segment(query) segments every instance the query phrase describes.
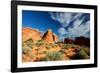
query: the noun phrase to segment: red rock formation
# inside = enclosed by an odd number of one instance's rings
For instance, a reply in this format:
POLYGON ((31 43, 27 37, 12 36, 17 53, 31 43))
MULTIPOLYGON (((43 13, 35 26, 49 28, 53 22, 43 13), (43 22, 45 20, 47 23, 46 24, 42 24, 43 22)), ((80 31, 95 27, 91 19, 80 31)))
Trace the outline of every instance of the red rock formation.
POLYGON ((22 31, 23 36, 22 34, 23 38, 22 36, 23 40, 23 41, 27 41, 28 39, 32 39, 34 41, 40 40, 41 38, 41 34, 38 30, 29 28, 23 28, 22 31))
POLYGON ((64 44, 65 43, 73 44, 74 42, 74 40, 67 38, 65 38, 64 40, 64 44))
POLYGON ((79 37, 75 39, 74 43, 80 45, 82 45, 90 47, 90 39, 88 38, 83 37, 79 37))
POLYGON ((44 40, 49 43, 53 43, 58 41, 58 36, 57 36, 53 33, 51 29, 47 29, 49 30, 45 33, 44 34, 42 38, 44 40))

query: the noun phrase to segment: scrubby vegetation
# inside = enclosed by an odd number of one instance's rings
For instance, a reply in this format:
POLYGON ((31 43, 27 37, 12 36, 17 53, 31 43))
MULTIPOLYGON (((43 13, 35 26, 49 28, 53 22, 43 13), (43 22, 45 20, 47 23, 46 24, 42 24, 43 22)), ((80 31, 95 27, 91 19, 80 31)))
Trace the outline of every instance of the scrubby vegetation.
POLYGON ((47 42, 43 40, 33 41, 31 38, 29 39, 28 40, 23 42, 23 53, 22 51, 23 56, 22 58, 23 62, 30 62, 45 61, 50 61, 65 60, 69 60, 84 59, 89 59, 90 54, 90 50, 89 47, 76 45, 72 44, 63 43, 59 42, 61 43, 58 42, 58 43, 51 44, 53 43, 47 43, 47 42))
POLYGON ((62 53, 54 51, 52 52, 50 52, 49 51, 45 53, 47 57, 43 58, 42 61, 51 61, 62 60, 62 53))

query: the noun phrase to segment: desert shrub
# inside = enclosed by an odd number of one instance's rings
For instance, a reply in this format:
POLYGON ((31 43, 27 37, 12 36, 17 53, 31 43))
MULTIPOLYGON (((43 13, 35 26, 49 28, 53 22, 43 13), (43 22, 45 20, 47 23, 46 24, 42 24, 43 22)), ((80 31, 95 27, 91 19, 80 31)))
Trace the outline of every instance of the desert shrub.
POLYGON ((84 59, 88 57, 88 55, 82 48, 78 53, 78 55, 79 57, 84 59))
POLYGON ((29 50, 28 55, 31 59, 35 57, 35 53, 34 55, 32 51, 30 51, 29 50))
POLYGON ((55 43, 55 47, 58 47, 57 43, 56 45, 55 43))
POLYGON ((62 47, 62 49, 67 49, 67 44, 63 44, 62 47))
POLYGON ((51 45, 51 49, 52 48, 56 47, 55 44, 49 44, 51 45))
POLYGON ((52 47, 48 45, 47 44, 46 48, 49 49, 52 47))
POLYGON ((89 55, 90 55, 90 49, 87 47, 82 47, 83 50, 89 55))
POLYGON ((30 46, 28 47, 33 48, 33 45, 34 43, 32 39, 28 39, 28 40, 24 42, 23 46, 30 46))
POLYGON ((24 46, 22 50, 22 54, 27 55, 29 57, 31 58, 29 59, 34 58, 34 55, 31 48, 27 46, 26 47, 24 46))
POLYGON ((26 54, 30 51, 31 51, 30 47, 26 46, 24 46, 22 50, 23 55, 24 54, 26 54))
POLYGON ((63 44, 62 47, 62 49, 67 49, 73 47, 73 45, 71 44, 63 44))
POLYGON ((35 44, 36 46, 40 46, 45 44, 46 43, 42 40, 38 40, 35 44))
POLYGON ((47 53, 47 57, 42 59, 42 61, 52 61, 61 60, 62 58, 62 54, 59 52, 47 52, 46 55, 47 53))
POLYGON ((49 44, 48 44, 46 45, 45 45, 47 49, 49 49, 53 47, 49 44))
POLYGON ((67 49, 62 49, 58 52, 65 53, 65 50, 67 49))

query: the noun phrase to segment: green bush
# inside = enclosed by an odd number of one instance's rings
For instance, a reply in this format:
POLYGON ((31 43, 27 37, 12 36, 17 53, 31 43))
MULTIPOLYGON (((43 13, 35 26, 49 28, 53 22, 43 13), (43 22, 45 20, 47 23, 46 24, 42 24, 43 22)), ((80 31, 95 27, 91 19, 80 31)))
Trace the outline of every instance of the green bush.
POLYGON ((27 46, 24 46, 22 50, 23 54, 28 54, 29 52, 29 51, 33 50, 29 47, 27 46))
POLYGON ((38 46, 44 45, 46 43, 42 40, 37 40, 39 41, 35 42, 35 45, 38 46))
POLYGON ((86 59, 88 56, 88 54, 82 49, 78 52, 78 56, 81 58, 86 59))
POLYGON ((61 60, 62 56, 62 53, 58 52, 47 52, 46 55, 47 53, 47 57, 42 59, 42 61, 52 61, 61 60))
POLYGON ((33 48, 33 45, 34 43, 32 39, 29 39, 23 43, 23 46, 30 46, 28 47, 33 48))

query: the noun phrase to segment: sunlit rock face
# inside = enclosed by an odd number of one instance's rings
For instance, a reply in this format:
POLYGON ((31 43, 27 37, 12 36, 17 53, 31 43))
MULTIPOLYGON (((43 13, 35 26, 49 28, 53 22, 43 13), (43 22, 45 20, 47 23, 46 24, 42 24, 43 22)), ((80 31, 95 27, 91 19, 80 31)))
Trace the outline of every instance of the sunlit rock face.
POLYGON ((22 31, 23 37, 22 35, 23 41, 27 41, 28 39, 32 39, 34 41, 40 40, 41 38, 41 34, 38 30, 29 28, 23 28, 22 31))
POLYGON ((48 29, 47 32, 45 32, 42 38, 44 40, 49 43, 53 43, 58 41, 58 36, 57 36, 53 33, 51 29, 48 29))

